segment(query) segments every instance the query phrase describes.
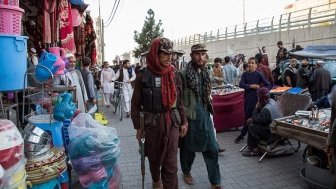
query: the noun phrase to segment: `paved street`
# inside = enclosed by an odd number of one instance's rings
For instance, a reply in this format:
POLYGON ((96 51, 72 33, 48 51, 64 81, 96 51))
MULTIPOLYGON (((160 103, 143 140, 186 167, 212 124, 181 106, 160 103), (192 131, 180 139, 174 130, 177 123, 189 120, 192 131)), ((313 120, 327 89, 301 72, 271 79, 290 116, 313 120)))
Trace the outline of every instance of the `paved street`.
MULTIPOLYGON (((225 132, 217 133, 218 143, 226 149, 224 153, 220 155, 219 160, 223 186, 227 189, 242 189, 246 188, 251 189, 264 188, 262 189, 281 188, 286 188, 299 189, 308 188, 308 186, 299 174, 299 169, 303 167, 301 155, 304 147, 301 147, 300 151, 290 156, 270 158, 265 158, 262 163, 258 163, 259 157, 243 157, 239 151, 245 142, 241 144, 234 144, 234 138, 238 135, 238 131, 229 131, 225 132)), ((141 189, 140 157, 138 150, 138 146, 135 137, 135 131, 132 125, 131 119, 125 117, 122 122, 112 113, 110 108, 109 113, 104 109, 102 109, 106 114, 110 122, 109 126, 115 127, 121 140, 120 145, 121 151, 119 159, 119 164, 122 171, 122 175, 121 188, 128 189, 141 189)), ((195 185, 191 186, 186 185, 182 179, 180 167, 178 172, 179 180, 179 188, 184 189, 206 189, 211 187, 207 177, 206 167, 201 153, 197 153, 196 158, 191 173, 194 178, 195 185)), ((146 165, 145 188, 151 189, 151 178, 147 161, 146 165)))

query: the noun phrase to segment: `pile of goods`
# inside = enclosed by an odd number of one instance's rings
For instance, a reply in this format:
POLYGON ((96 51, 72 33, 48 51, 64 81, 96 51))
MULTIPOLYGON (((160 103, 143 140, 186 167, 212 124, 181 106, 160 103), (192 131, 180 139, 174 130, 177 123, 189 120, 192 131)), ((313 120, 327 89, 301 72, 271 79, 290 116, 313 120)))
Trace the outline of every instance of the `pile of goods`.
POLYGON ((214 87, 211 92, 212 95, 223 95, 237 92, 242 91, 244 90, 235 85, 230 84, 226 84, 220 87, 214 87))
POLYGON ((270 93, 279 94, 281 94, 288 91, 290 88, 291 90, 291 87, 287 87, 286 86, 282 87, 277 87, 271 90, 270 89, 270 93))
POLYGON ((331 112, 330 109, 314 110, 314 109, 311 111, 298 111, 296 112, 294 117, 287 118, 285 121, 288 123, 298 126, 305 127, 311 129, 328 133, 329 131, 329 125, 324 124, 326 121, 330 119, 331 112))
POLYGON ((106 188, 113 189, 118 187, 119 185, 121 175, 119 166, 117 164, 117 160, 120 150, 118 146, 120 141, 117 135, 115 128, 104 126, 92 118, 89 114, 82 113, 75 117, 68 129, 70 141, 67 147, 69 153, 68 153, 73 169, 78 173, 80 185, 85 188, 106 188))

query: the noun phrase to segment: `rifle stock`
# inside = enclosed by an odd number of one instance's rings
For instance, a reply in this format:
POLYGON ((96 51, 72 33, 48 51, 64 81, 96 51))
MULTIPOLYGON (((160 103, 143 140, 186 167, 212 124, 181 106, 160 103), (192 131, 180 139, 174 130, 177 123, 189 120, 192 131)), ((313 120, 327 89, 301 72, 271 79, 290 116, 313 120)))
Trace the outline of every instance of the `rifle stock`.
POLYGON ((142 135, 139 143, 141 159, 141 167, 142 183, 142 189, 144 189, 145 175, 145 139, 144 122, 144 113, 142 112, 140 112, 140 127, 142 135))

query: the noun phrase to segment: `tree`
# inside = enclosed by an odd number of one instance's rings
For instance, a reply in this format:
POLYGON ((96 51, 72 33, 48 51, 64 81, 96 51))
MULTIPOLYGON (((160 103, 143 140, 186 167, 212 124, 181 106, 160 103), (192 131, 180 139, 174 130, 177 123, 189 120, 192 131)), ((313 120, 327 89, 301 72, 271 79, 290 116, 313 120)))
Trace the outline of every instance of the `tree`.
POLYGON ((133 52, 135 57, 139 57, 141 53, 148 51, 152 40, 158 37, 162 37, 164 32, 163 28, 162 30, 161 27, 162 23, 160 19, 157 25, 154 18, 155 12, 151 9, 150 9, 147 11, 148 15, 146 18, 141 33, 137 32, 139 31, 134 31, 134 39, 137 44, 138 42, 138 47, 135 48, 133 52))

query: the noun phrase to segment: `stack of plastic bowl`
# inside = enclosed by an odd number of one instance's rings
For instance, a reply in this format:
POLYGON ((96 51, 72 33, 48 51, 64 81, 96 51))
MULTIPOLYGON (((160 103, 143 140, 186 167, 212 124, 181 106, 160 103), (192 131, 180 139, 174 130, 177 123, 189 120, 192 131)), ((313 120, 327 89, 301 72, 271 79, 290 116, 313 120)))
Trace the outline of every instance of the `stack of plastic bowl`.
POLYGON ((9 91, 20 90, 24 88, 25 73, 27 69, 27 41, 28 37, 19 35, 21 34, 21 20, 24 10, 19 7, 19 0, 8 0, 6 1, 0 0, 0 60, 0 91, 9 91))
POLYGON ((23 147, 24 145, 22 137, 19 131, 12 121, 8 120, 0 120, 0 136, 1 140, 0 145, 0 163, 1 167, 5 170, 0 182, 4 185, 4 188, 12 189, 16 188, 21 189, 26 189, 26 173, 25 169, 26 159, 24 158, 24 154, 23 147))

